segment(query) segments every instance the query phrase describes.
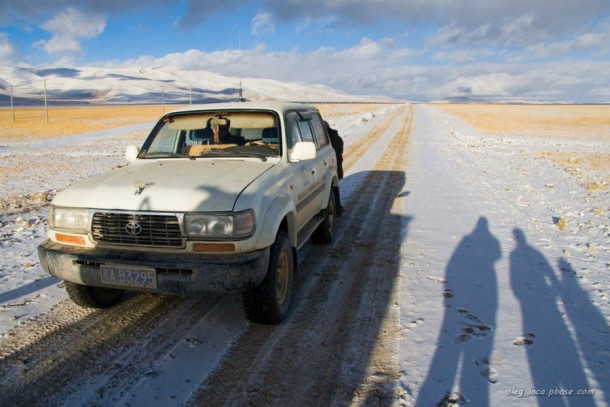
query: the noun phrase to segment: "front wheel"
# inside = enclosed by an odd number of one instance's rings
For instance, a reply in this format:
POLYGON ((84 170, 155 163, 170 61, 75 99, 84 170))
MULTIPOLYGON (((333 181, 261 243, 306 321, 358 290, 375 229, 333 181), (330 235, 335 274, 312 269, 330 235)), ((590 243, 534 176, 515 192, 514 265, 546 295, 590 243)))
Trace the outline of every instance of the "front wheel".
POLYGON ((279 230, 275 242, 271 248, 270 253, 270 258, 267 273, 264 279, 257 287, 242 294, 242 298, 246 315, 248 319, 254 322, 273 324, 279 324, 286 316, 289 310, 292 298, 292 291, 294 275, 294 257, 292 248, 285 233, 279 230))
POLYGON ((79 306, 91 308, 107 308, 117 304, 120 300, 124 290, 120 289, 97 287, 83 285, 67 281, 64 281, 65 288, 71 300, 79 306))

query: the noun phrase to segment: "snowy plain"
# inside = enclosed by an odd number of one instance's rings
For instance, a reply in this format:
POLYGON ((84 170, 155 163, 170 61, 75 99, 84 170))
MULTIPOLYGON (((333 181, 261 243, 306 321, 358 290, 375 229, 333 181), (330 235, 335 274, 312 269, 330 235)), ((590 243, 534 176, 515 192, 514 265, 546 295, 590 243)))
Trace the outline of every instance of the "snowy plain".
MULTIPOLYGON (((549 151, 610 152, 610 141, 594 142, 574 137, 567 139, 525 138, 514 135, 494 136, 482 133, 435 106, 416 105, 405 175, 407 181, 401 194, 406 229, 401 247, 398 302, 400 334, 396 344, 396 358, 399 369, 397 405, 592 405, 610 405, 610 303, 608 296, 610 261, 610 198, 607 188, 588 190, 578 176, 540 154, 549 151)), ((0 142, 0 165, 15 169, 14 177, 3 177, 1 191, 4 208, 0 226, 0 335, 5 336, 12 328, 49 310, 67 297, 58 281, 41 271, 35 248, 47 234, 47 201, 58 190, 79 179, 124 163, 123 152, 126 145, 141 142, 151 125, 122 128, 67 138, 24 142, 0 142), (29 208, 26 201, 34 199, 40 203, 29 208), (34 160, 37 166, 23 165, 34 160)), ((339 109, 327 119, 343 135, 347 149, 396 108, 384 105, 376 110, 361 113, 339 109)), ((341 186, 344 202, 359 199, 352 193, 391 142, 390 133, 381 137, 350 170, 341 186)), ((219 353, 228 348, 218 345, 219 353)), ((211 358, 221 360, 220 353, 211 358)))

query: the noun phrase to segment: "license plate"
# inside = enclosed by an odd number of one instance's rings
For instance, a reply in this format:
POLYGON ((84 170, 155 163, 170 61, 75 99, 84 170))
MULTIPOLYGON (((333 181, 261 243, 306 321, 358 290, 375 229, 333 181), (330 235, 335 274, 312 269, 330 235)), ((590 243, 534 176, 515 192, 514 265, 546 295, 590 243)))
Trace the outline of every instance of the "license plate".
POLYGON ((101 280, 103 284, 132 288, 157 289, 156 273, 155 269, 108 265, 101 265, 101 280))

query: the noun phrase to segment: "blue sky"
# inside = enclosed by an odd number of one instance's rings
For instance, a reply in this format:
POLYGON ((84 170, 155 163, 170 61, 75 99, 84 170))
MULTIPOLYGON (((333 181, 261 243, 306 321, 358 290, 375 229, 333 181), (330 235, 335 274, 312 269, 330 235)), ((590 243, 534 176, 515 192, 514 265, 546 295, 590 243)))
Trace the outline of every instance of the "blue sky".
POLYGON ((610 0, 257 0, 187 0, 179 1, 145 0, 0 0, 0 64, 15 66, 60 67, 100 66, 105 67, 140 67, 169 66, 177 69, 210 71, 225 75, 263 78, 326 85, 354 94, 383 95, 404 99, 427 101, 449 98, 470 98, 491 100, 596 103, 610 102, 610 0))

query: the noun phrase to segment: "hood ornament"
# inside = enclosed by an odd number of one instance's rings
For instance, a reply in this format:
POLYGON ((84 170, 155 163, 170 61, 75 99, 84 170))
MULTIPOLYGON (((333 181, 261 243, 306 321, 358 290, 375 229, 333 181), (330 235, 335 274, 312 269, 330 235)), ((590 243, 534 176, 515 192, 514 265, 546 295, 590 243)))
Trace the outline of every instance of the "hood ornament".
POLYGON ((137 181, 133 184, 136 189, 134 193, 134 195, 140 195, 143 191, 144 189, 153 185, 154 185, 154 182, 145 183, 142 181, 137 181))

